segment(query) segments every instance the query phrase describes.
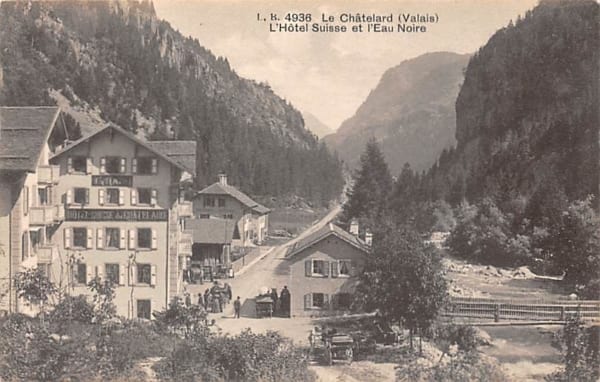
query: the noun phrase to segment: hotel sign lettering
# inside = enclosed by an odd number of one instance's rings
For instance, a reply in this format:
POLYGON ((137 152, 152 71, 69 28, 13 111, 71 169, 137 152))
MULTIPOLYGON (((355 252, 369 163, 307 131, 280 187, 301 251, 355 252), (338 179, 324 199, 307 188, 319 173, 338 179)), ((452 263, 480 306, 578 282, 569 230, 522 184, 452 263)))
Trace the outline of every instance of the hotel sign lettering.
POLYGON ((65 220, 68 221, 143 221, 147 222, 168 221, 168 210, 164 209, 159 209, 153 210, 147 209, 143 210, 139 209, 65 209, 65 220))
POLYGON ((104 187, 108 186, 115 187, 132 187, 133 183, 133 177, 125 175, 92 175, 92 186, 97 186, 104 187))

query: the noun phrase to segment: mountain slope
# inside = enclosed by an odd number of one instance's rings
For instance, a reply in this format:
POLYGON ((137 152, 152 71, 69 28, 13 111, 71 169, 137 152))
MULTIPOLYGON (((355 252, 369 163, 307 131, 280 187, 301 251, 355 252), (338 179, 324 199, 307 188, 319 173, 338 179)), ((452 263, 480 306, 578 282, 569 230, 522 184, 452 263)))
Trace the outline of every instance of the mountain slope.
POLYGON ((193 139, 197 141, 197 187, 213 182, 219 171, 227 171, 233 182, 249 193, 274 195, 295 194, 315 199, 328 200, 338 195, 342 184, 340 166, 336 159, 320 146, 313 134, 305 128, 300 112, 287 102, 273 93, 267 85, 241 78, 231 69, 226 59, 216 57, 196 40, 184 37, 167 23, 157 18, 152 4, 148 1, 50 2, 3 2, 0 6, 0 48, 3 86, 0 90, 0 105, 34 105, 53 104, 68 99, 73 109, 97 111, 104 122, 115 123, 133 132, 152 138, 193 139), (330 185, 321 179, 334 179, 330 185), (319 168, 321 173, 313 172, 310 168, 319 168))
POLYGON ((526 17, 498 31, 470 61, 466 71, 465 80, 456 103, 457 126, 456 131, 457 149, 444 152, 439 161, 429 172, 424 183, 431 198, 443 198, 457 202, 465 197, 471 201, 489 195, 501 201, 528 200, 535 194, 548 200, 564 195, 569 199, 584 199, 588 194, 598 195, 599 179, 599 113, 600 12, 598 4, 593 1, 543 1, 532 11, 527 12, 526 17))
POLYGON ((454 144, 455 122, 454 104, 463 78, 463 70, 467 63, 469 56, 446 52, 438 52, 423 55, 403 62, 385 72, 376 88, 372 91, 353 117, 343 122, 337 132, 324 138, 325 142, 333 149, 338 150, 340 157, 354 167, 369 138, 374 136, 379 142, 393 174, 397 174, 405 163, 409 162, 414 169, 423 170, 430 166, 443 149, 454 144))
POLYGON ((330 127, 326 125, 320 120, 315 116, 312 113, 304 111, 302 113, 304 120, 305 127, 313 133, 318 137, 321 138, 327 135, 332 133, 334 131, 330 127))

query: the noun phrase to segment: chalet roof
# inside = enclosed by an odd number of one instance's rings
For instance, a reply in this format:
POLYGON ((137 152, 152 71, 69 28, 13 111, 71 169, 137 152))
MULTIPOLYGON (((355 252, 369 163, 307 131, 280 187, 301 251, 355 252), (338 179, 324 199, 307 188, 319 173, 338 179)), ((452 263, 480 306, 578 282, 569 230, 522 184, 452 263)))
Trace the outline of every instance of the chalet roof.
POLYGON ((230 185, 225 185, 217 182, 200 191, 196 194, 215 195, 228 195, 234 198, 247 207, 260 214, 265 214, 271 212, 268 208, 258 203, 253 200, 248 196, 234 187, 230 185))
POLYGON ((47 141, 60 113, 59 107, 0 107, 0 170, 9 170, 35 172, 43 146, 47 141))
POLYGON ((365 242, 334 224, 333 223, 329 223, 296 243, 288 248, 286 255, 289 258, 299 253, 313 245, 333 235, 353 246, 366 253, 370 252, 370 247, 365 242))
POLYGON ((196 141, 181 141, 171 140, 169 141, 148 141, 148 145, 161 152, 165 153, 170 158, 179 163, 186 168, 188 172, 194 174, 196 166, 196 141))
POLYGON ((150 143, 139 138, 135 135, 119 127, 113 125, 109 125, 101 129, 79 139, 54 154, 51 159, 55 158, 62 155, 82 143, 88 141, 97 135, 105 131, 110 129, 123 135, 136 143, 152 152, 168 162, 185 171, 190 172, 195 175, 194 167, 190 169, 185 166, 179 161, 178 161, 156 147, 153 147, 150 143))
POLYGON ((185 220, 185 231, 192 234, 193 243, 206 244, 228 244, 232 242, 236 226, 236 222, 232 220, 211 218, 209 219, 197 219, 189 218, 185 220))

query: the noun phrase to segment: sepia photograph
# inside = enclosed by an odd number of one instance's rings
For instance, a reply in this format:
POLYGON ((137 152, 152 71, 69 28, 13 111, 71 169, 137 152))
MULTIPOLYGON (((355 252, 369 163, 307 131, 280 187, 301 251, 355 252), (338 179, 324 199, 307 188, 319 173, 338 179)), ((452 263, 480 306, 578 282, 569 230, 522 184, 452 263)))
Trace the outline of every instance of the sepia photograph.
POLYGON ((600 373, 600 1, 596 0, 0 0, 0 381, 421 382, 598 382, 600 373))

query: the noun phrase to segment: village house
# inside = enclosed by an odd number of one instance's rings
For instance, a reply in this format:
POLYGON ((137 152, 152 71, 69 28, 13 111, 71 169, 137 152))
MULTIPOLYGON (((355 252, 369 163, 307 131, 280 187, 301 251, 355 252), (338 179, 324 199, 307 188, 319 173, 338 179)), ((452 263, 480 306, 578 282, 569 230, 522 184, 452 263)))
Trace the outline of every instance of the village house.
POLYGON ((290 312, 291 316, 318 316, 342 314, 349 311, 358 279, 358 275, 364 264, 365 258, 370 252, 371 237, 369 233, 364 241, 358 238, 358 226, 352 225, 351 229, 356 235, 350 233, 335 225, 330 223, 299 241, 289 248, 285 258, 289 261, 290 275, 289 288, 291 295, 290 312))
POLYGON ((182 232, 183 220, 192 214, 191 204, 182 199, 182 185, 194 175, 195 161, 195 143, 178 141, 147 142, 118 127, 108 126, 61 149, 50 158, 50 163, 60 168, 60 177, 56 193, 64 206, 64 221, 54 235, 53 242, 58 245, 58 256, 53 258, 53 272, 56 278, 66 283, 72 294, 90 294, 86 284, 96 277, 112 280, 116 288, 115 302, 117 314, 130 318, 151 318, 151 312, 164 309, 170 300, 183 292, 183 271, 186 257, 191 256, 191 237, 182 232))
POLYGON ((49 156, 54 147, 66 137, 65 126, 58 107, 0 107, 0 312, 34 313, 35 309, 26 305, 24 301, 17 298, 12 279, 18 272, 39 267, 48 275, 51 260, 57 249, 51 242, 51 236, 63 219, 62 211, 57 200, 58 167, 49 164, 49 156))
POLYGON ((233 221, 236 225, 239 238, 234 238, 233 247, 247 247, 261 244, 266 239, 268 232, 268 219, 270 210, 256 202, 236 188, 228 184, 227 178, 227 174, 219 174, 219 178, 217 182, 197 192, 193 199, 193 210, 195 218, 200 219, 220 218, 233 221))

